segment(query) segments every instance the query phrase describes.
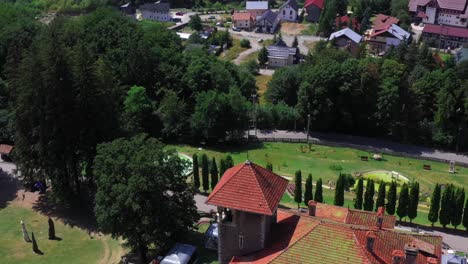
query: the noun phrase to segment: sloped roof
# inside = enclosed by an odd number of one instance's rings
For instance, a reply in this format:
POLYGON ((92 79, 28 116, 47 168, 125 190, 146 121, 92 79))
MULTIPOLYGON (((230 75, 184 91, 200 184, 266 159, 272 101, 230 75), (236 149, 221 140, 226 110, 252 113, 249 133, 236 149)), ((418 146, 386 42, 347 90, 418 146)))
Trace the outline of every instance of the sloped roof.
POLYGON ((142 5, 138 6, 140 10, 144 10, 152 12, 164 12, 162 13, 169 12, 170 10, 170 4, 166 2, 158 2, 154 3, 146 3, 142 5))
POLYGON ((416 12, 417 10, 417 6, 424 6, 428 4, 428 3, 432 1, 433 0, 410 0, 408 5, 410 13, 411 12, 416 12))
POLYGON ((289 5, 292 9, 297 10, 298 8, 298 2, 297 4, 296 0, 289 0, 285 2, 280 8, 280 10, 284 8, 285 6, 289 5))
POLYGON ((274 24, 277 18, 278 14, 279 13, 274 12, 270 10, 269 10, 265 12, 257 19, 256 23, 261 22, 259 21, 265 20, 271 24, 274 24))
POLYGON ((404 30, 400 27, 395 24, 393 24, 385 28, 378 30, 374 30, 374 32, 371 36, 371 37, 379 35, 386 32, 390 33, 392 35, 400 40, 408 40, 410 37, 410 33, 404 30))
POLYGON ((463 37, 468 38, 468 28, 453 27, 449 26, 445 26, 430 24, 426 24, 423 30, 423 33, 431 33, 457 37, 463 37))
POLYGON ((325 0, 306 0, 304 7, 305 8, 310 7, 308 6, 314 5, 321 9, 323 9, 325 4, 325 0))
POLYGON ((246 10, 268 10, 269 8, 269 2, 267 1, 247 1, 246 4, 246 10))
POLYGON ((253 19, 252 15, 250 14, 252 13, 246 12, 235 12, 232 17, 232 20, 249 20, 253 19))
POLYGON ((249 255, 233 258, 231 263, 241 264, 259 264, 274 263, 287 264, 345 263, 392 263, 392 255, 394 251, 403 252, 406 244, 412 244, 419 248, 416 264, 427 264, 430 258, 437 258, 440 264, 442 237, 438 236, 399 232, 394 230, 381 229, 363 226, 357 226, 318 217, 312 217, 292 211, 278 209, 278 223, 272 227, 272 236, 266 249, 249 255), (375 240, 372 253, 368 251, 366 235, 371 232, 375 240))
POLYGON ((467 3, 467 0, 437 0, 437 2, 440 7, 441 8, 455 10, 461 11, 465 10, 465 7, 467 3))
POLYGON ((208 204, 249 212, 266 215, 274 215, 280 200, 286 189, 288 181, 280 176, 249 161, 246 161, 226 171, 213 191, 209 196, 206 202, 208 204))
MULTIPOLYGON (((377 213, 360 210, 358 210, 350 209, 346 219, 345 223, 355 225, 359 225, 371 227, 373 226, 377 226, 378 217, 377 213)), ((382 216, 383 220, 382 225, 383 228, 393 229, 395 226, 396 221, 396 217, 391 215, 385 214, 383 215, 382 216)))
POLYGON ((361 36, 352 30, 348 28, 346 28, 339 31, 332 33, 329 38, 330 41, 336 38, 338 38, 344 36, 345 36, 357 44, 361 42, 362 36, 361 36))
POLYGON ((10 154, 13 148, 13 146, 5 144, 0 144, 0 154, 8 154, 6 155, 10 154))
POLYGON ((374 30, 377 30, 386 28, 392 25, 393 24, 397 24, 401 21, 398 18, 382 14, 377 14, 376 17, 373 22, 373 26, 374 30))

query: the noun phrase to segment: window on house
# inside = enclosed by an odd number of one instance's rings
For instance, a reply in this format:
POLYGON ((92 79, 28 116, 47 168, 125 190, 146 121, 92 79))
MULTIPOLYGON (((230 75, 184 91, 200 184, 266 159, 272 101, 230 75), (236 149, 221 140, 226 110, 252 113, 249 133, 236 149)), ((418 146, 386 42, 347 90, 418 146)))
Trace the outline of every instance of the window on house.
POLYGON ((283 15, 287 14, 286 13, 284 9, 283 11, 283 15))
POLYGON ((242 249, 244 248, 244 236, 243 235, 239 235, 239 248, 242 249))
POLYGON ((290 15, 294 14, 293 13, 292 9, 291 11, 290 9, 290 15))

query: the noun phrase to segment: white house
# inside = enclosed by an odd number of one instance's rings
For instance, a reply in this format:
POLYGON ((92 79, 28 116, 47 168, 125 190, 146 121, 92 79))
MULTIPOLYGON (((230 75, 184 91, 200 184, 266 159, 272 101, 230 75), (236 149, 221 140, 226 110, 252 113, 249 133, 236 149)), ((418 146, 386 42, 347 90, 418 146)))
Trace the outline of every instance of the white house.
POLYGON ((279 15, 279 20, 284 21, 296 22, 298 17, 298 5, 296 1, 297 0, 288 0, 280 7, 278 15, 279 15))
POLYGON ((141 14, 141 18, 144 19, 166 22, 171 21, 170 7, 169 3, 158 1, 159 2, 151 3, 146 3, 142 5, 139 6, 139 10, 141 14))

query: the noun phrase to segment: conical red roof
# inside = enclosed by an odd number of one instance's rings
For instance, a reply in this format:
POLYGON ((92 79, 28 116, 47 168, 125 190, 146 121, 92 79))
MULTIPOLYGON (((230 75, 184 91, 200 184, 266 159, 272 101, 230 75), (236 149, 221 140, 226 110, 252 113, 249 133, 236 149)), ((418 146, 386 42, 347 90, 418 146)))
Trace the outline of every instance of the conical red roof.
POLYGON ((215 188, 209 196, 206 202, 208 204, 249 212, 266 215, 273 215, 278 206, 279 202, 287 187, 288 181, 280 176, 249 161, 232 167, 226 171, 215 188))

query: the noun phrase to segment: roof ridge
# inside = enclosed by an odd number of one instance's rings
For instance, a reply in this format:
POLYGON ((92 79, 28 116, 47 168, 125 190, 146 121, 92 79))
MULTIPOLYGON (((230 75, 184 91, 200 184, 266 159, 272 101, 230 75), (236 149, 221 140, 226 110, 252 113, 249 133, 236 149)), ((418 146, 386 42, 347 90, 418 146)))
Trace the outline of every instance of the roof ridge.
MULTIPOLYGON (((242 169, 246 164, 244 163, 242 163, 240 167, 238 164, 238 169, 231 174, 229 179, 227 179, 225 183, 223 185, 227 184, 233 177, 236 173, 242 169)), ((206 203, 208 203, 210 199, 209 198, 214 196, 221 188, 216 188, 219 186, 217 185, 213 191, 210 194, 206 201, 206 203)), ((233 168, 229 168, 226 172, 230 170, 235 169, 235 167, 231 167, 233 168)))
POLYGON ((363 245, 361 244, 357 238, 355 233, 353 229, 354 228, 350 228, 353 235, 353 237, 356 243, 357 243, 361 253, 366 259, 369 262, 367 263, 371 263, 371 261, 368 255, 367 250, 365 250, 363 245))
MULTIPOLYGON (((265 191, 261 186, 259 182, 258 176, 259 174, 262 178, 264 176, 258 171, 256 167, 256 166, 259 166, 255 164, 256 163, 250 162, 250 167, 252 170, 255 176, 255 180, 258 188, 260 189, 262 196, 266 202, 269 209, 273 214, 273 208, 271 208, 267 198, 265 195, 264 191, 265 191)), ((266 182, 268 182, 267 180, 266 182)))

